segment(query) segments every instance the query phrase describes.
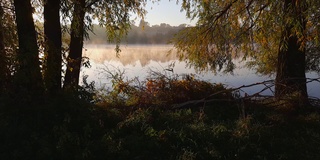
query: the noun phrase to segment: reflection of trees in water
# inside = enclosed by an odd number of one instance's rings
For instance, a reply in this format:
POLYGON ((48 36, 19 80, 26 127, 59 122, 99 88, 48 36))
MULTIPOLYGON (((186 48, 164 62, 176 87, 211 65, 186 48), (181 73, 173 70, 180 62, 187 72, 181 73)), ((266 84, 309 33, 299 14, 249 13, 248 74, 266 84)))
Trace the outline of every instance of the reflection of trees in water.
MULTIPOLYGON (((98 46, 87 46, 84 56, 88 57, 98 66, 100 66, 96 64, 105 64, 106 61, 108 65, 109 64, 114 65, 115 68, 126 69, 125 65, 126 66, 131 65, 130 72, 126 73, 129 78, 133 78, 136 76, 145 77, 143 76, 147 75, 146 69, 151 68, 157 71, 163 71, 163 66, 167 66, 174 61, 178 60, 174 50, 172 54, 168 55, 168 51, 173 47, 169 45, 146 46, 140 45, 133 45, 125 46, 121 47, 122 51, 119 58, 116 57, 116 53, 114 50, 114 46, 108 45, 102 45, 98 46), (139 65, 136 66, 137 62, 140 62, 141 66, 139 65)), ((223 83, 230 87, 239 87, 239 86, 252 84, 257 82, 261 82, 270 79, 275 79, 271 74, 271 76, 260 74, 256 74, 255 70, 252 70, 246 67, 246 63, 253 59, 247 59, 247 61, 243 61, 242 62, 242 58, 236 58, 232 60, 236 66, 232 74, 227 74, 223 72, 217 72, 205 71, 200 73, 195 70, 193 66, 186 67, 187 61, 176 63, 175 62, 174 73, 179 75, 188 74, 195 74, 203 80, 207 80, 213 83, 223 83)), ((320 84, 316 82, 308 83, 308 89, 309 95, 320 98, 318 90, 320 84)), ((94 73, 97 68, 93 67, 88 69, 84 68, 89 76, 98 82, 101 75, 94 73)), ((245 89, 243 90, 249 94, 253 94, 260 90, 259 86, 256 88, 245 89)), ((318 74, 315 72, 311 72, 306 76, 309 78, 317 78, 318 74)), ((103 79, 102 82, 106 82, 103 79)))
POLYGON ((168 45, 145 46, 141 46, 137 45, 133 46, 125 46, 121 47, 120 57, 116 57, 116 53, 113 46, 108 46, 102 45, 100 46, 87 46, 86 49, 84 56, 89 57, 89 58, 97 63, 103 63, 106 61, 117 61, 121 62, 124 66, 129 65, 135 65, 137 61, 141 61, 140 62, 142 66, 143 67, 150 63, 150 61, 162 62, 168 62, 172 60, 178 60, 178 58, 175 51, 172 46, 168 45), (169 52, 172 48, 172 53, 169 54, 169 52))

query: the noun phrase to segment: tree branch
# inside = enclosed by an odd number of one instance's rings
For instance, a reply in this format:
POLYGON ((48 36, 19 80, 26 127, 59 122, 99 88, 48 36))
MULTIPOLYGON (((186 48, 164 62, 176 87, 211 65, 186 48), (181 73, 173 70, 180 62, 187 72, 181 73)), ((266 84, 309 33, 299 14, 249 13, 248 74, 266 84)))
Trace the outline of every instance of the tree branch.
MULTIPOLYGON (((267 90, 270 90, 274 95, 274 93, 271 89, 275 84, 274 85, 275 80, 266 80, 266 81, 254 83, 253 84, 245 85, 239 86, 241 87, 227 89, 220 91, 214 93, 204 98, 199 100, 195 100, 189 101, 179 104, 174 105, 173 109, 179 109, 186 108, 199 107, 199 105, 200 105, 204 106, 206 103, 219 101, 220 102, 230 102, 240 100, 254 100, 251 98, 259 97, 264 99, 273 97, 272 95, 268 96, 264 95, 259 95, 263 92, 267 90), (220 94, 233 92, 238 90, 242 90, 240 91, 244 92, 242 89, 252 87, 258 85, 265 85, 266 87, 259 91, 251 95, 247 95, 249 94, 245 93, 245 96, 237 99, 210 99, 213 97, 220 94)), ((320 108, 320 99, 315 97, 309 97, 309 98, 315 106, 319 106, 320 108)), ((320 83, 320 77, 318 78, 306 78, 308 81, 306 83, 314 82, 315 81, 320 83)), ((299 78, 294 78, 297 79, 299 78)))

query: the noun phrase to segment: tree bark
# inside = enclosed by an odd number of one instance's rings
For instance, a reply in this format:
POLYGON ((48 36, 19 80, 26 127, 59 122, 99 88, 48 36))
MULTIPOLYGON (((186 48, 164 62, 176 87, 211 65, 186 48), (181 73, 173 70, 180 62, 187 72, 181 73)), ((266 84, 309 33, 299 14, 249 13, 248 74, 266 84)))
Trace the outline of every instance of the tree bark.
POLYGON ((79 1, 75 1, 74 8, 73 17, 71 27, 71 37, 69 55, 67 60, 68 62, 67 67, 64 84, 64 89, 74 89, 78 86, 81 64, 82 56, 82 52, 84 36, 84 26, 85 6, 85 0, 77 0, 79 1))
POLYGON ((33 9, 31 5, 30 0, 14 0, 14 4, 16 16, 16 20, 19 46, 19 50, 17 54, 18 66, 17 72, 15 76, 15 83, 16 91, 27 96, 37 96, 42 95, 43 91, 43 84, 41 72, 40 67, 39 54, 36 35, 35 27, 32 15, 33 13, 33 9))
POLYGON ((62 61, 61 46, 62 46, 60 18, 59 12, 60 10, 60 0, 46 0, 44 6, 44 23, 45 45, 45 53, 47 58, 46 61, 44 78, 46 87, 48 93, 53 93, 58 92, 61 88, 61 81, 62 61))
MULTIPOLYGON (((299 102, 299 105, 304 105, 308 104, 308 95, 307 91, 305 70, 306 66, 306 61, 305 63, 306 56, 306 52, 304 46, 301 46, 301 42, 296 34, 292 32, 293 24, 285 24, 286 28, 283 32, 283 40, 281 45, 287 47, 280 47, 278 54, 277 73, 276 78, 275 93, 275 97, 279 99, 284 98, 288 96, 295 96, 299 102)), ((302 27, 301 28, 300 33, 304 33, 306 26, 306 18, 302 15, 303 6, 297 2, 293 2, 292 0, 285 0, 285 8, 284 10, 288 15, 293 16, 298 20, 302 27)))
POLYGON ((302 98, 306 99, 308 97, 306 84, 305 67, 305 51, 303 51, 299 50, 299 46, 297 43, 297 38, 296 36, 294 37, 290 37, 288 41, 288 48, 284 50, 280 50, 278 56, 277 72, 276 81, 276 93, 275 91, 276 97, 281 98, 282 96, 294 94, 294 93, 299 94, 302 98))
POLYGON ((7 58, 5 50, 4 37, 4 30, 2 18, 3 18, 4 12, 2 6, 0 6, 0 95, 4 93, 6 90, 7 84, 6 86, 7 74, 7 58))

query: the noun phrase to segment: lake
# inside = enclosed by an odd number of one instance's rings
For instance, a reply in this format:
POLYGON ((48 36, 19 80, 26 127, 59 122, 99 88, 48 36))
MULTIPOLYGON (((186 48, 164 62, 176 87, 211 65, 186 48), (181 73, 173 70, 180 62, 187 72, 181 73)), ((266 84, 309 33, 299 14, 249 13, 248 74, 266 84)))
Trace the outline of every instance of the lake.
MULTIPOLYGON (((268 80, 274 79, 274 76, 259 75, 254 72, 256 71, 244 67, 244 63, 239 60, 234 60, 237 67, 233 72, 228 74, 221 72, 216 73, 209 71, 198 73, 193 67, 187 67, 187 62, 180 62, 176 56, 175 51, 171 45, 123 45, 120 47, 121 51, 119 57, 117 57, 113 45, 86 45, 84 51, 84 56, 90 58, 91 68, 83 68, 81 74, 82 75, 88 75, 88 82, 95 81, 96 88, 107 87, 111 87, 111 80, 107 78, 106 68, 110 71, 125 71, 125 78, 130 79, 137 77, 141 82, 149 75, 150 70, 170 75, 175 74, 182 76, 186 74, 195 74, 196 78, 214 83, 221 83, 228 87, 234 88, 268 80), (174 64, 174 67, 168 67, 173 64, 174 64), (172 72, 165 69, 172 69, 172 72), (167 53, 172 50, 171 54, 167 53)), ((315 81, 307 84, 309 96, 320 98, 320 83, 315 81)), ((265 87, 264 84, 252 87, 243 89, 241 94, 246 93, 250 95, 256 93, 265 87)), ((311 72, 307 74, 307 78, 319 78, 319 73, 311 72)), ((273 93, 269 90, 265 90, 262 94, 266 95, 270 95, 273 93)))

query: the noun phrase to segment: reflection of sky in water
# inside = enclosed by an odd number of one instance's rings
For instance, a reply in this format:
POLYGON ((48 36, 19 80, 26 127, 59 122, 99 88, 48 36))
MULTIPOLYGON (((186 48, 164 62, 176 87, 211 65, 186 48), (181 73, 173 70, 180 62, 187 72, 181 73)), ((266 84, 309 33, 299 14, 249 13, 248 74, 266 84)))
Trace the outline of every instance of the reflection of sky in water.
MULTIPOLYGON (((106 78, 105 74, 101 68, 107 68, 112 71, 118 69, 121 71, 125 70, 127 79, 131 79, 137 77, 141 80, 143 80, 147 77, 150 70, 157 71, 164 73, 164 70, 168 68, 170 64, 174 63, 173 73, 178 75, 189 74, 194 74, 197 72, 192 68, 186 67, 186 62, 179 62, 174 53, 167 56, 168 52, 172 47, 167 45, 147 46, 141 46, 129 46, 121 47, 122 52, 120 53, 120 57, 117 57, 113 46, 86 46, 85 56, 89 57, 91 62, 92 67, 88 69, 86 68, 82 70, 82 75, 89 75, 88 81, 96 81, 96 87, 105 86, 111 86, 110 80, 106 78)), ((228 87, 236 88, 244 85, 248 85, 269 80, 275 77, 263 76, 255 74, 255 71, 242 67, 243 63, 235 62, 237 66, 232 75, 231 73, 226 74, 221 72, 214 73, 210 71, 196 74, 197 78, 215 83, 220 83, 224 84, 228 87)), ((308 91, 310 96, 314 96, 320 98, 320 82, 308 83, 308 91)), ((249 94, 253 94, 265 88, 264 84, 248 88, 244 88, 243 91, 249 94)), ((307 78, 316 78, 320 76, 315 73, 308 73, 307 78)), ((271 90, 267 90, 261 94, 272 94, 271 90)), ((167 72, 168 74, 172 74, 171 72, 167 72)))

